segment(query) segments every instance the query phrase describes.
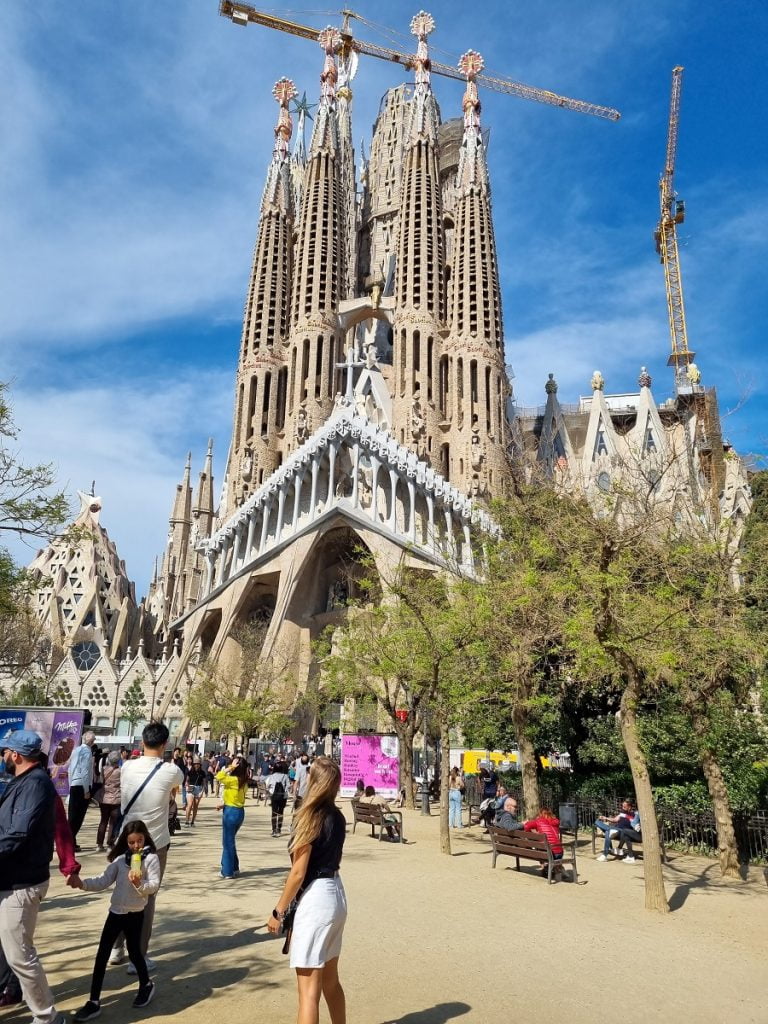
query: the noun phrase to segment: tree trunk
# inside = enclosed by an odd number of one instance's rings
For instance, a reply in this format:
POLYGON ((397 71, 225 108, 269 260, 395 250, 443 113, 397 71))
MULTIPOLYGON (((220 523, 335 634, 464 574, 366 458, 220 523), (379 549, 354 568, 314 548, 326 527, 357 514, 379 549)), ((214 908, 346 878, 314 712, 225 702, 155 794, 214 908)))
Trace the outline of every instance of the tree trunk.
POLYGON ((643 860, 645 891, 645 908, 661 913, 669 913, 664 883, 659 832, 649 774, 645 757, 640 745, 637 722, 638 680, 635 666, 625 666, 627 681, 621 700, 620 727, 632 774, 641 822, 643 849, 643 860))
POLYGON ((522 707, 517 706, 513 709, 512 717, 518 744, 522 779, 524 811, 527 820, 538 816, 540 808, 540 800, 537 773, 537 761, 534 746, 527 734, 527 713, 522 707))
POLYGON ((415 733, 415 724, 410 718, 404 723, 396 719, 393 720, 393 726, 398 739, 400 778, 400 788, 405 790, 405 808, 415 809, 413 779, 413 741, 415 733))
POLYGON ((694 731, 698 742, 700 762, 707 784, 712 804, 718 839, 718 857, 721 875, 728 878, 740 878, 738 852, 728 791, 719 763, 709 744, 707 736, 709 725, 706 715, 699 710, 690 709, 694 731))
POLYGON ((451 846, 449 824, 449 787, 450 765, 450 741, 448 721, 446 714, 440 714, 440 739, 441 749, 440 772, 440 811, 439 815, 440 845, 441 853, 451 856, 451 846))

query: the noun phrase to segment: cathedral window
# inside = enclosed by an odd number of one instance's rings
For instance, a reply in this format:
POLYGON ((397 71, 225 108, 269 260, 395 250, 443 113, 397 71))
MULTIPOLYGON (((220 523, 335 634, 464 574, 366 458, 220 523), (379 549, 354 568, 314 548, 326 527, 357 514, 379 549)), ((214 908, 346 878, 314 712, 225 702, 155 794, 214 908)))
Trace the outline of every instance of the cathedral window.
POLYGON ((94 667, 100 658, 100 652, 97 644, 92 641, 85 641, 73 645, 72 650, 72 657, 77 668, 81 671, 87 671, 94 667))
POLYGON ((491 430, 491 370, 490 366, 486 366, 485 371, 485 396, 486 418, 486 427, 489 434, 491 430))
POLYGON ((430 403, 433 398, 433 370, 434 342, 432 337, 428 337, 427 342, 427 399, 430 403))
POLYGON ((284 428, 286 407, 287 376, 288 372, 287 367, 282 367, 278 374, 277 393, 276 425, 278 429, 284 428))
POLYGON ((314 392, 316 400, 321 398, 322 374, 323 346, 323 336, 319 335, 317 338, 315 376, 315 383, 314 392))
POLYGON ((610 475, 606 472, 600 472, 597 477, 597 485, 601 492, 605 493, 609 493, 611 489, 611 480, 610 475))
POLYGON ((309 358, 310 342, 308 338, 303 339, 302 368, 301 372, 302 386, 302 399, 307 399, 307 383, 309 368, 309 358))
POLYGON ((264 438, 268 435, 270 402, 271 384, 271 373, 267 372, 264 379, 264 389, 261 424, 261 433, 264 438))
POLYGON ((608 452, 605 436, 605 433, 601 425, 597 432, 594 453, 597 456, 607 454, 608 452))

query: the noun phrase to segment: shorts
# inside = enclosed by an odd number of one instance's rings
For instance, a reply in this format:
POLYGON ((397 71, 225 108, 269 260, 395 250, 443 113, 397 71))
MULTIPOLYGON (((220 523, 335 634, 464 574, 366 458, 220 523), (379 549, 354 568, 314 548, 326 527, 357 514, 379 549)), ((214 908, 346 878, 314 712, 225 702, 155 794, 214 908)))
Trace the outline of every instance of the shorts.
POLYGON ((301 897, 295 916, 290 948, 290 967, 295 968, 318 968, 340 955, 344 928, 347 915, 346 897, 340 877, 337 873, 333 878, 316 879, 301 897))
POLYGON ((188 795, 196 799, 198 799, 202 796, 203 788, 200 784, 197 786, 188 786, 187 789, 188 795))

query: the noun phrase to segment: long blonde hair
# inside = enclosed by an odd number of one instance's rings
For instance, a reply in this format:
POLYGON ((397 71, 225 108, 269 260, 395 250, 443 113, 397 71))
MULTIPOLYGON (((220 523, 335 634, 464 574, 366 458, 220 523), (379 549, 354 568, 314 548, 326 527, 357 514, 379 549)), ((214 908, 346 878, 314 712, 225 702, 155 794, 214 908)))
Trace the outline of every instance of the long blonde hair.
POLYGON ((320 834, 323 822, 329 811, 334 808, 341 781, 341 773, 338 765, 329 758, 320 756, 313 761, 309 775, 309 783, 306 796, 295 816, 293 833, 289 842, 289 851, 293 852, 303 846, 311 844, 320 834))

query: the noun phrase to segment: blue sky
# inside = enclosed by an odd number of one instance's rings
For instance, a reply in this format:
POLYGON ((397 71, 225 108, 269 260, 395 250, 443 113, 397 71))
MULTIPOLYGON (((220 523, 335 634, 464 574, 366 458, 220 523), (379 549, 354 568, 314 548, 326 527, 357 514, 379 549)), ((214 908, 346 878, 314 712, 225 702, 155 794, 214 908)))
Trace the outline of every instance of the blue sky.
MULTIPOLYGON (((189 448, 198 472, 208 436, 215 438, 217 487, 228 445, 241 316, 276 108, 270 88, 284 74, 315 100, 323 56, 315 44, 256 27, 238 28, 217 15, 217 0, 36 2, 7 1, 0 33, 0 106, 4 139, 0 154, 0 379, 11 380, 21 456, 27 462, 52 461, 69 493, 95 485, 105 504, 102 518, 142 595, 156 554, 163 550, 173 493, 189 448)), ((555 372, 564 402, 586 393, 592 369, 602 369, 609 392, 632 389, 642 364, 652 371, 657 401, 672 390, 663 277, 653 246, 673 65, 685 65, 675 184, 688 209, 679 237, 690 337, 705 382, 718 387, 728 439, 742 452, 768 452, 763 332, 768 313, 764 276, 768 258, 768 134, 765 130, 767 6, 745 0, 657 0, 618 4, 613 0, 541 0, 526 3, 434 4, 433 55, 448 63, 470 46, 484 54, 487 68, 529 84, 620 109, 619 124, 484 91, 482 121, 491 131, 489 158, 503 291, 506 350, 520 404, 540 404, 548 371, 555 372)), ((395 65, 363 58, 354 86, 354 135, 367 142, 382 93, 405 77, 395 65)), ((384 10, 363 4, 359 13, 400 33, 391 38, 364 24, 355 25, 358 37, 410 51, 408 24, 418 6, 394 0, 384 10)), ((432 84, 445 118, 460 115, 461 84, 435 77, 432 84)), ((340 19, 286 7, 270 9, 318 27, 340 19)), ((27 562, 33 553, 17 545, 13 554, 27 562)))

